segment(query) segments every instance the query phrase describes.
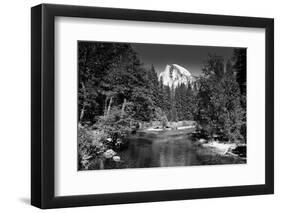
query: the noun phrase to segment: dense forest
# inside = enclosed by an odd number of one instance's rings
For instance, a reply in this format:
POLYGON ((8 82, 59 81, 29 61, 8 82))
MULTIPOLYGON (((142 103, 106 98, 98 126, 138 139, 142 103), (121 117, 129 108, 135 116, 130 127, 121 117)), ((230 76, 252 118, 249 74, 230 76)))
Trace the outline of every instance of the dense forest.
POLYGON ((209 55, 202 64, 202 75, 196 79, 196 86, 182 84, 175 88, 164 85, 162 81, 158 76, 153 65, 144 66, 137 53, 129 43, 103 43, 79 42, 78 49, 79 77, 78 108, 79 128, 78 126, 79 169, 87 169, 89 165, 89 159, 104 154, 110 155, 109 149, 113 152, 125 142, 125 136, 134 132, 152 122, 158 122, 164 127, 168 126, 168 123, 187 120, 196 122, 197 129, 208 138, 212 138, 214 135, 219 136, 222 140, 237 143, 246 143, 246 49, 234 49, 232 58, 227 60, 221 56, 209 55))

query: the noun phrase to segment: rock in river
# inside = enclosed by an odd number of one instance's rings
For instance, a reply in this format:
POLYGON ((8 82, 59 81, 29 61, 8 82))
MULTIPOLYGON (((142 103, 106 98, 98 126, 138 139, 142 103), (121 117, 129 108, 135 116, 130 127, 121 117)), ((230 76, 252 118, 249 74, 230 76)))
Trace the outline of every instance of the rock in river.
POLYGON ((110 159, 108 158, 112 158, 115 154, 116 156, 116 152, 111 149, 109 149, 103 153, 103 155, 104 157, 110 159))
POLYGON ((202 143, 207 143, 207 140, 202 138, 200 140, 199 138, 199 143, 204 144, 202 143))
POLYGON ((120 162, 121 158, 118 156, 113 156, 113 160, 116 162, 120 162))

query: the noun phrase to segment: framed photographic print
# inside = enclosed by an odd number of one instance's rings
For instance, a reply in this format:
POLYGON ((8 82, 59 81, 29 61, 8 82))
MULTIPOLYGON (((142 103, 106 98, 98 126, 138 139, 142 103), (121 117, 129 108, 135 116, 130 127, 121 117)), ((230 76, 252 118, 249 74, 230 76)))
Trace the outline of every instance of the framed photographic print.
POLYGON ((31 8, 31 25, 32 61, 31 65, 32 111, 31 204, 41 208, 52 208, 189 199, 268 194, 274 192, 274 20, 269 18, 261 18, 152 11, 43 4, 31 8))

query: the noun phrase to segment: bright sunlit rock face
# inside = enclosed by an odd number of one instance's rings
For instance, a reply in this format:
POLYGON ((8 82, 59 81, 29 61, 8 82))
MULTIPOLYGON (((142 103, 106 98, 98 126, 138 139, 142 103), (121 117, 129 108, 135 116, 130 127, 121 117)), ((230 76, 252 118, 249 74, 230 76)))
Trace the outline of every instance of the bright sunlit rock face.
POLYGON ((165 70, 160 73, 158 77, 160 81, 162 78, 163 84, 164 85, 168 86, 171 88, 175 88, 181 85, 181 84, 190 85, 193 87, 193 83, 195 82, 195 79, 188 70, 181 66, 176 64, 168 64, 167 66, 166 64, 165 70))

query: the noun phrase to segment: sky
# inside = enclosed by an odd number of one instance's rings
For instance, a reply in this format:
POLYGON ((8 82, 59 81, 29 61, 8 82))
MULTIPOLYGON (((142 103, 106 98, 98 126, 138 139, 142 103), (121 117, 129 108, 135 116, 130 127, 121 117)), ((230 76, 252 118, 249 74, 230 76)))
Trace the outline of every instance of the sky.
POLYGON ((192 75, 199 76, 202 72, 202 66, 208 55, 209 54, 215 54, 219 56, 222 56, 226 58, 231 58, 234 48, 230 47, 222 47, 200 46, 178 45, 156 44, 151 44, 131 43, 136 52, 138 53, 142 63, 146 66, 154 65, 155 69, 158 73, 164 70, 167 64, 177 64, 187 69, 192 75))

